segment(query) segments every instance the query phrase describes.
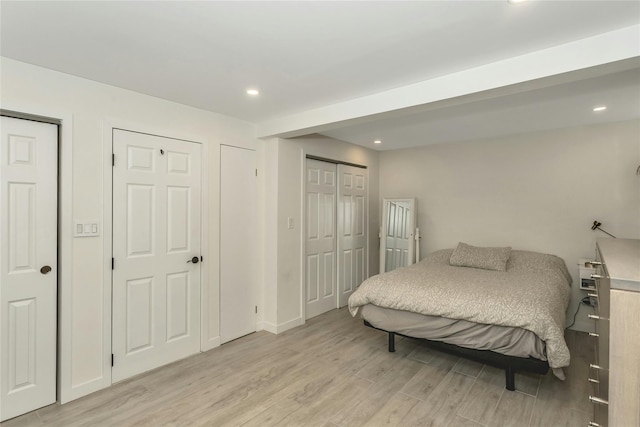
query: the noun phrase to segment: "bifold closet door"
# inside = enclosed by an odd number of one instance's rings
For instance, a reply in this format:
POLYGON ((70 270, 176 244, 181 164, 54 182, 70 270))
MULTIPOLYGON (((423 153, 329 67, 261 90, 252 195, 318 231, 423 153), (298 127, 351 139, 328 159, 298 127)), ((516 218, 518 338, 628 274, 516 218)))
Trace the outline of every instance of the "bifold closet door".
POLYGON ((336 232, 336 175, 337 171, 335 164, 310 159, 306 159, 306 223, 305 276, 304 281, 306 300, 306 319, 314 317, 337 307, 336 232))
POLYGON ((338 164, 337 168, 338 172, 338 202, 337 211, 338 233, 338 307, 347 306, 349 296, 353 293, 366 277, 367 249, 367 238, 366 234, 367 224, 367 169, 343 164, 338 164))
POLYGON ((115 157, 113 169, 113 311, 112 346, 114 357, 112 376, 114 382, 169 363, 200 351, 200 330, 201 170, 201 145, 192 142, 116 129, 113 133, 113 150, 115 157))
POLYGON ((254 150, 240 148, 222 145, 221 152, 220 236, 220 336, 222 344, 256 331, 256 286, 258 265, 257 264, 257 222, 256 155, 254 150))
POLYGON ((1 117, 0 174, 1 179, 0 198, 0 422, 56 402, 56 333, 57 311, 57 179, 58 130, 56 125, 5 117, 1 117))

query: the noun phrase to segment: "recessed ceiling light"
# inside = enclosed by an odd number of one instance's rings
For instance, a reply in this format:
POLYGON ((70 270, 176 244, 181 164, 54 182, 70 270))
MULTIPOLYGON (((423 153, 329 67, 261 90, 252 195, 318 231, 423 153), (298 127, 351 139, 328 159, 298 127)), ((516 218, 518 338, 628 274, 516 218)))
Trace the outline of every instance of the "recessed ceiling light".
POLYGON ((253 96, 259 95, 260 92, 256 89, 248 89, 247 88, 246 93, 253 96))
POLYGON ((598 107, 594 107, 593 110, 594 112, 598 112, 606 110, 608 108, 605 106, 596 106, 598 107))
POLYGON ((380 144, 383 142, 380 140, 376 140, 375 139, 374 144, 380 144))
POLYGON ((509 3, 514 4, 521 3, 526 1, 528 0, 507 0, 508 2, 509 3))

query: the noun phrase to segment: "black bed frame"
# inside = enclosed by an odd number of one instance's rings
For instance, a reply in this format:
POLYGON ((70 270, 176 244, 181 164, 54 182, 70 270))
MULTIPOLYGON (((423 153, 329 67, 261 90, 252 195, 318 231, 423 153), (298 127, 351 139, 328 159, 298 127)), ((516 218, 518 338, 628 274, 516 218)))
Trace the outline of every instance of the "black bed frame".
POLYGON ((488 350, 478 350, 461 347, 443 342, 413 337, 394 332, 384 330, 376 327, 364 320, 364 324, 369 327, 388 333, 388 348, 389 352, 395 352, 395 336, 397 335, 418 340, 426 343, 429 347, 454 355, 463 357, 499 368, 505 369, 506 385, 506 390, 515 391, 515 372, 520 371, 529 372, 539 374, 546 374, 550 368, 547 362, 530 357, 526 358, 505 355, 488 350))

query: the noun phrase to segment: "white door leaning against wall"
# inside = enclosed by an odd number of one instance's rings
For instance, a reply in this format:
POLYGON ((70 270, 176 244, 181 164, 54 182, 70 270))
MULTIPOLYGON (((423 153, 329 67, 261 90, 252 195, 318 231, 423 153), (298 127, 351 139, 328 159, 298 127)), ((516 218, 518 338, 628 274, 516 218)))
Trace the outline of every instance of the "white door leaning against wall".
POLYGON ((118 129, 114 129, 113 136, 114 167, 113 172, 113 342, 114 364, 111 378, 115 382, 199 352, 200 348, 200 334, 201 168, 201 146, 197 143, 118 129))
POLYGON ((1 177, 0 198, 0 365, 0 422, 55 402, 56 398, 57 239, 57 174, 58 130, 56 125, 12 118, 1 117, 0 173, 1 177))

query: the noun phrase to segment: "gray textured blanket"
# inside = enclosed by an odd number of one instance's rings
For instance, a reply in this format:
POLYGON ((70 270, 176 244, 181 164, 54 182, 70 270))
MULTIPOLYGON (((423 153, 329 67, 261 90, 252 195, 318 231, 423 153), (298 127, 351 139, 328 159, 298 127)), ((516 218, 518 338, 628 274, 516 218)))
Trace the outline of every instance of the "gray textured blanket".
POLYGON ((563 260, 556 256, 524 251, 512 251, 505 272, 450 266, 449 259, 453 250, 447 249, 434 252, 417 264, 374 276, 364 281, 349 299, 349 310, 354 317, 362 305, 371 304, 381 307, 483 323, 522 328, 533 332, 546 343, 548 363, 553 369, 569 366, 570 356, 564 337, 565 313, 569 302, 571 279, 563 260))

